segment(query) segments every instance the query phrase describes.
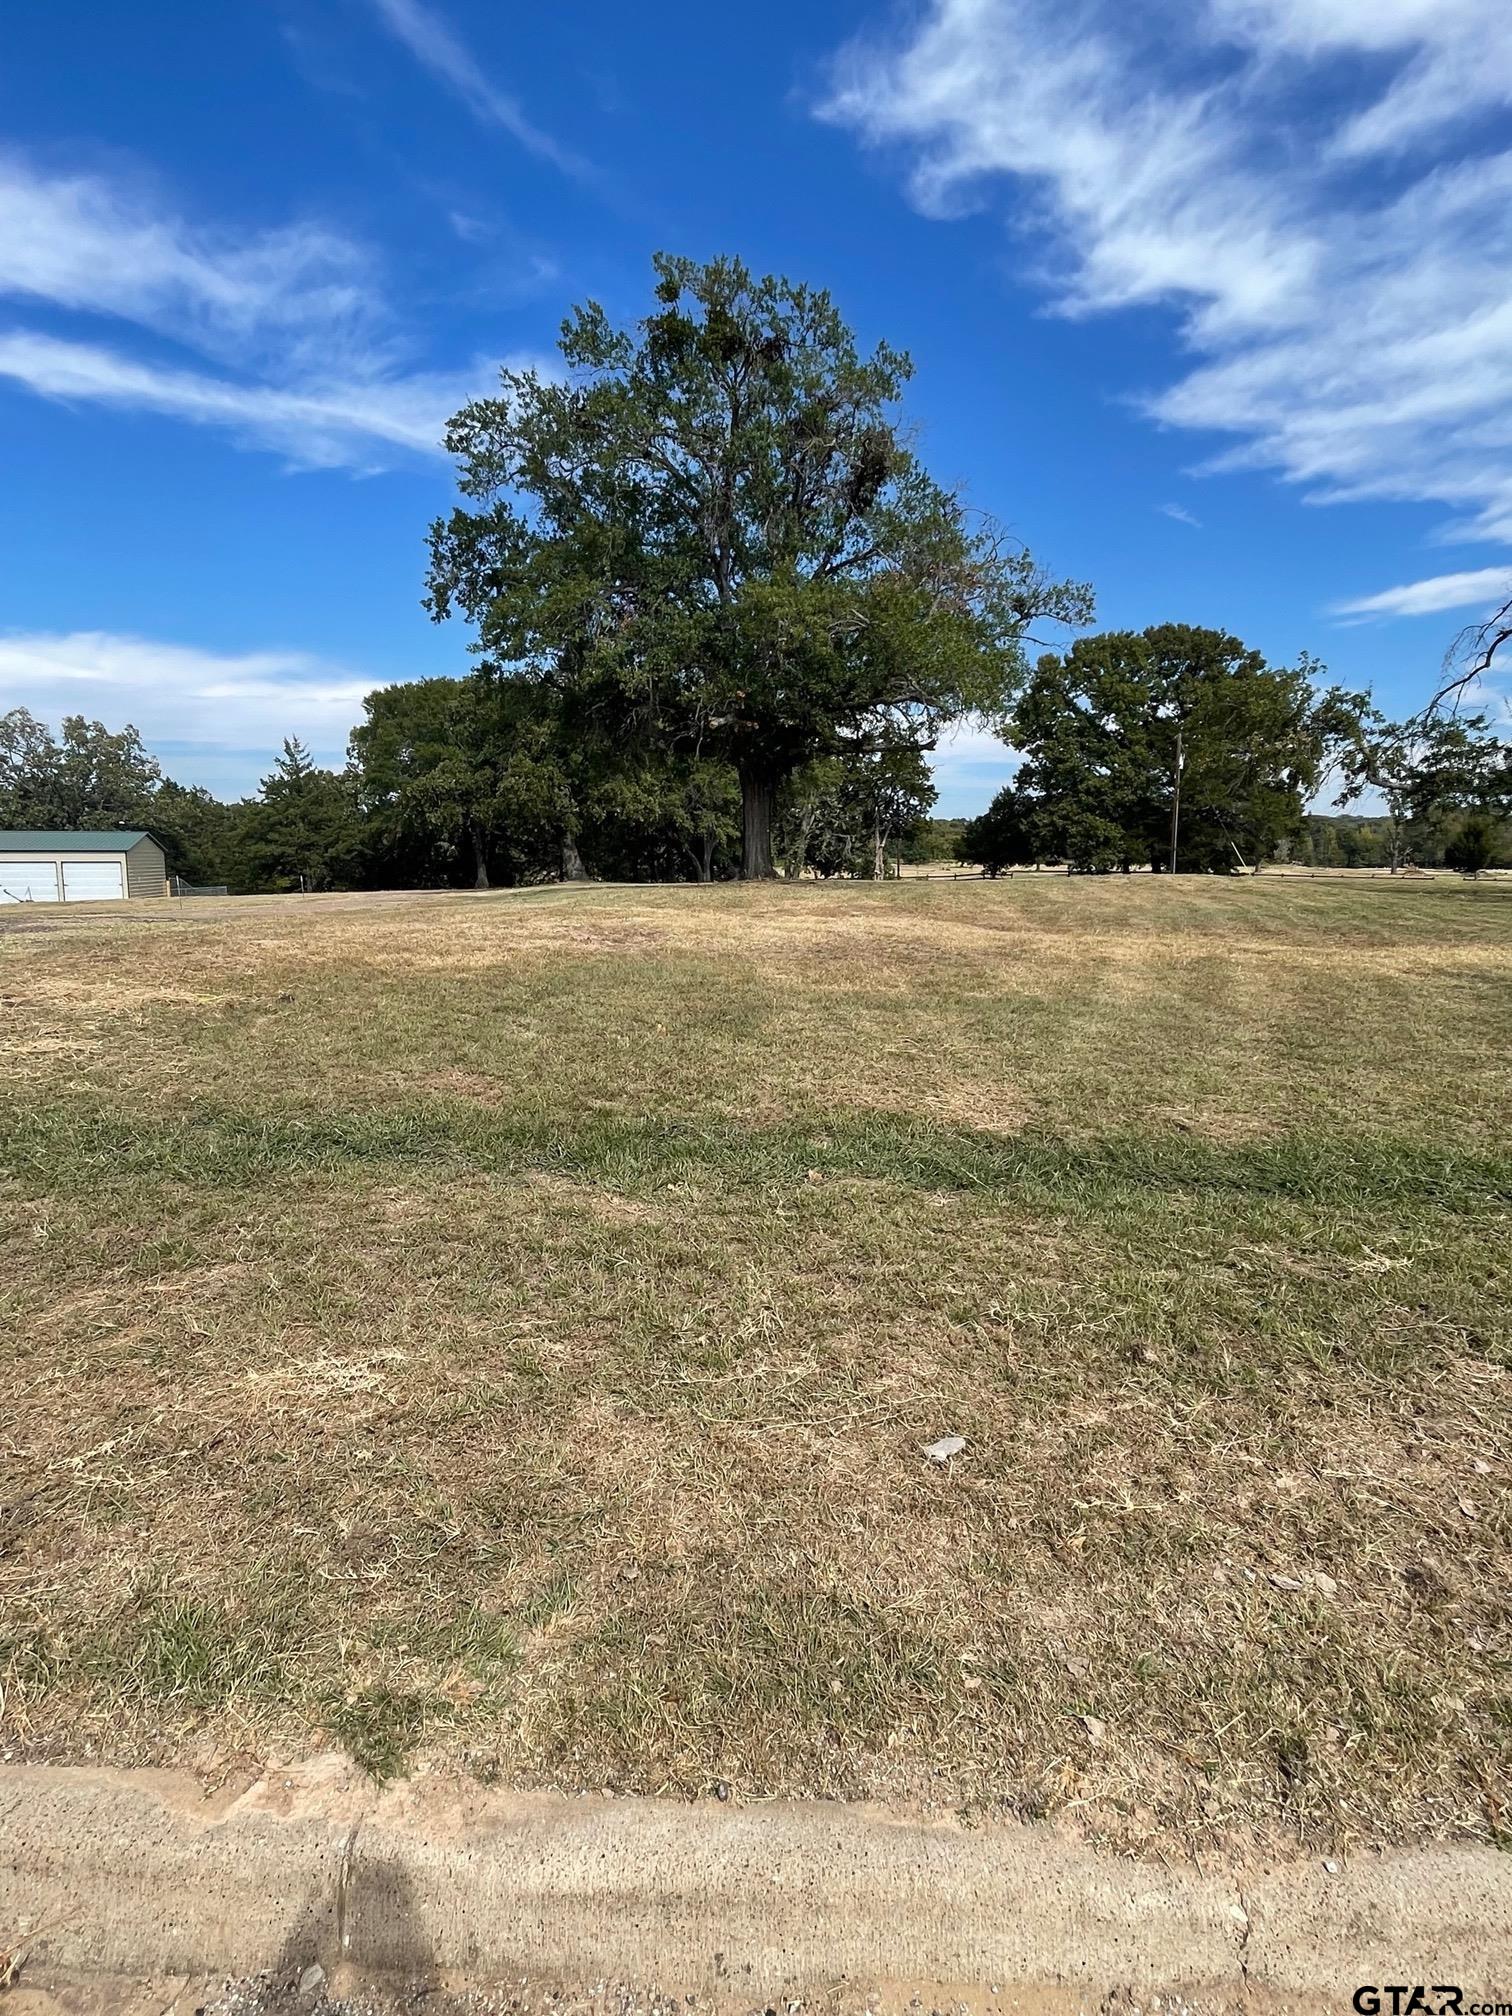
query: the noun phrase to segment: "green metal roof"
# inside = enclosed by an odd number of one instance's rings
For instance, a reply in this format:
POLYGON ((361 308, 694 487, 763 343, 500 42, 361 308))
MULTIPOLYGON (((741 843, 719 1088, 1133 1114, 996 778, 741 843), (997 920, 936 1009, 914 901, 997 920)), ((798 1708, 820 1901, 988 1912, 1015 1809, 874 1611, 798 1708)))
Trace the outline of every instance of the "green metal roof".
POLYGON ((43 852, 77 852, 128 851, 150 836, 143 830, 90 831, 0 830, 0 854, 43 852))

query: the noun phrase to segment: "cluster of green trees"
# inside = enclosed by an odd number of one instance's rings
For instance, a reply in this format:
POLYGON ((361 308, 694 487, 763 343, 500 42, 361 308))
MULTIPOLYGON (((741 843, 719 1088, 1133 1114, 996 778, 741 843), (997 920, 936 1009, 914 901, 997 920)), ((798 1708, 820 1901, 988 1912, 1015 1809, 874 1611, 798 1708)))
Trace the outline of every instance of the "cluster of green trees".
POLYGON ((957 855, 995 874, 1013 866, 1061 862, 1078 871, 1225 871, 1288 859, 1356 865, 1448 864, 1476 873, 1507 853, 1506 819, 1512 808, 1512 750, 1496 738, 1484 717, 1431 715, 1403 725, 1386 721, 1363 694, 1323 685, 1320 665, 1305 656, 1295 667, 1274 668, 1232 636, 1209 629, 1166 625, 1078 639, 1064 654, 1042 656, 1004 722, 1004 736, 1023 756, 1015 779, 961 835, 957 855), (1309 820, 1305 807, 1328 789, 1341 804, 1371 792, 1386 810, 1367 824, 1309 820))
POLYGON ((925 820, 909 835, 903 839, 899 849, 901 862, 916 866, 929 866, 935 864, 953 865, 959 861, 959 844, 968 822, 964 817, 932 817, 925 820))
MULTIPOLYGON (((482 666, 519 707, 545 692, 579 759, 658 779, 658 789, 685 800, 697 836, 724 820, 731 778, 737 798, 742 876, 763 877, 797 849, 819 867, 839 856, 821 832, 871 831, 873 871, 924 787, 922 760, 944 726, 967 715, 1002 711, 1024 674, 1023 638, 1036 620, 1086 621, 1092 604, 1084 586, 1055 582, 923 469, 898 412, 910 360, 884 344, 864 357, 827 295, 720 260, 704 265, 659 255, 653 312, 632 329, 618 329, 591 303, 563 325, 563 378, 505 370, 499 395, 466 406, 447 432, 464 503, 432 528, 428 605, 438 620, 457 612, 475 627, 482 666)), ((574 794, 561 807, 568 838, 582 851, 590 804, 574 794)))
POLYGON ((363 849, 350 779, 315 767, 298 741, 286 741, 282 759, 254 799, 232 804, 166 777, 131 725, 117 732, 79 715, 64 717, 59 736, 24 708, 0 714, 0 827, 8 829, 146 828, 163 842, 171 872, 192 883, 223 884, 239 890, 339 886, 359 872, 363 849))
POLYGON ((1043 623, 1080 630, 1093 616, 1089 589, 1053 579, 920 463, 899 410, 910 361, 884 343, 864 356, 827 295, 720 259, 705 265, 659 255, 651 313, 622 329, 591 303, 563 324, 560 375, 505 370, 498 395, 469 403, 448 426, 462 502, 431 528, 425 604, 437 622, 460 616, 474 631, 472 672, 390 686, 368 696, 342 771, 320 769, 293 739, 255 797, 231 806, 165 778, 136 735, 70 716, 58 739, 22 709, 0 718, 0 821, 13 826, 146 825, 163 839, 176 873, 238 889, 511 882, 588 873, 617 880, 888 873, 889 863, 955 853, 994 871, 1026 861, 1062 861, 1077 869, 1224 868, 1319 844, 1303 809, 1335 775, 1342 803, 1370 789, 1385 801, 1392 861, 1428 844, 1494 857, 1506 801, 1507 756, 1479 720, 1393 728, 1359 695, 1324 685, 1316 662, 1275 669, 1233 637, 1178 625, 1086 637, 1029 665, 1025 647, 1043 623), (987 813, 951 834, 932 821, 927 755, 949 725, 969 716, 998 721, 1024 763, 987 813))
MULTIPOLYGON (((588 875, 627 880, 725 879, 740 873, 741 838, 739 782, 729 767, 654 762, 648 755, 617 763, 593 741, 577 742, 545 692, 523 693, 481 674, 397 684, 368 696, 343 770, 321 769, 292 737, 255 796, 231 804, 167 778, 132 726, 116 733, 79 715, 65 718, 59 737, 23 708, 0 716, 0 828, 145 827, 163 841, 171 872, 191 884, 224 885, 236 893, 531 881, 588 875)), ((922 752, 899 751, 809 762, 784 781, 773 830, 774 857, 785 874, 875 876, 893 872, 898 858, 936 858, 949 851, 949 838, 929 837, 934 790, 922 752)))

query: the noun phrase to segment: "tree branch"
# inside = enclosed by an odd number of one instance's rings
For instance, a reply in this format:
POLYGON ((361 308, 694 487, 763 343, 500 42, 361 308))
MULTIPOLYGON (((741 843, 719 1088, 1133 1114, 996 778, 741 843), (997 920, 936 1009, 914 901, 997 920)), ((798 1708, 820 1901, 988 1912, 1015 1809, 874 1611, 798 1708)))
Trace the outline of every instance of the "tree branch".
POLYGON ((1443 662, 1445 672, 1460 661, 1461 669, 1442 683, 1423 710, 1425 716, 1433 713, 1453 694, 1456 705, 1467 689, 1490 672, 1498 652, 1512 640, 1512 598, 1508 598, 1493 615, 1481 624, 1469 626, 1459 634, 1443 662))

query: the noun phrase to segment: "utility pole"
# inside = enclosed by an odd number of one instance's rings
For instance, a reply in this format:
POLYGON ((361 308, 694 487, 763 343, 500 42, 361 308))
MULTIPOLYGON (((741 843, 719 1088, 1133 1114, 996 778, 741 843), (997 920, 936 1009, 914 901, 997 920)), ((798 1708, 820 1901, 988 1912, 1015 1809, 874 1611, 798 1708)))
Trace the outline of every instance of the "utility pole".
POLYGON ((1176 733, 1175 771, 1170 837, 1169 871, 1173 876, 1176 872, 1180 811, 1181 779, 1183 764, 1183 737, 1182 726, 1178 721, 1176 733))

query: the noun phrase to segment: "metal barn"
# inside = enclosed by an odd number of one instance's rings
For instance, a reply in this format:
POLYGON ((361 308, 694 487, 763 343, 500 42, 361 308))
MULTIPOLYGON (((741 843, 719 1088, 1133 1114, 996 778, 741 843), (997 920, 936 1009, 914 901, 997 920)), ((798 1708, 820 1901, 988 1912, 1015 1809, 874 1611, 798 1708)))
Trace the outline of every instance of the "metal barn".
POLYGON ((0 903, 95 901, 167 896, 166 862, 161 846, 146 831, 0 831, 0 903))

